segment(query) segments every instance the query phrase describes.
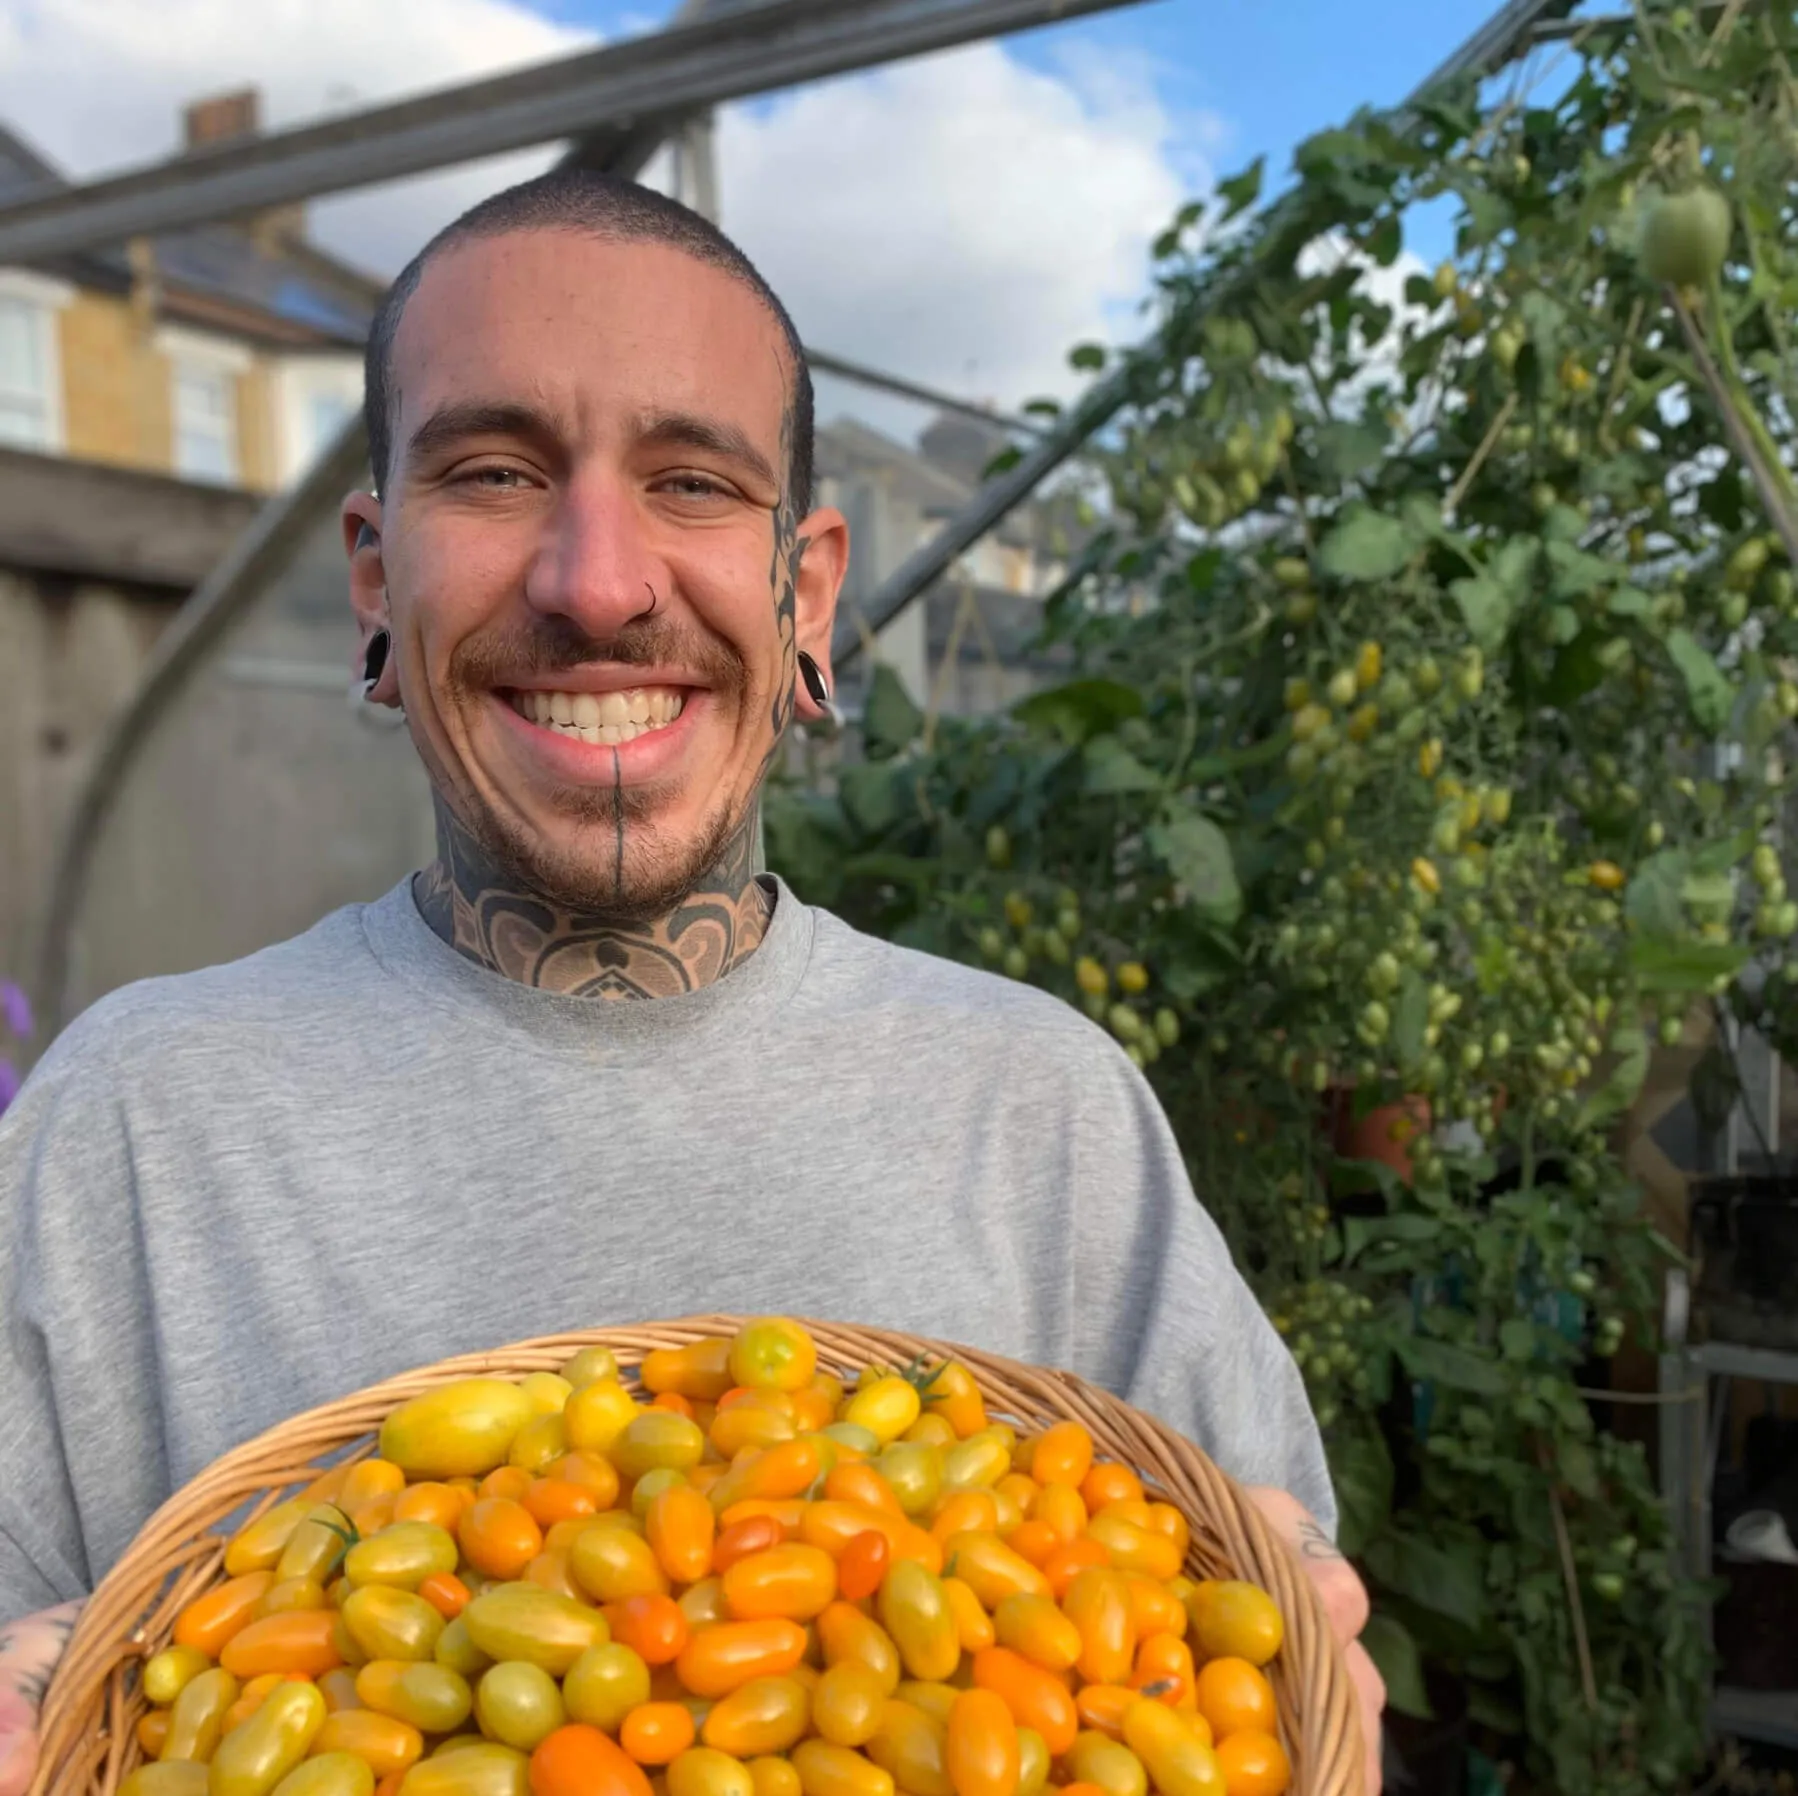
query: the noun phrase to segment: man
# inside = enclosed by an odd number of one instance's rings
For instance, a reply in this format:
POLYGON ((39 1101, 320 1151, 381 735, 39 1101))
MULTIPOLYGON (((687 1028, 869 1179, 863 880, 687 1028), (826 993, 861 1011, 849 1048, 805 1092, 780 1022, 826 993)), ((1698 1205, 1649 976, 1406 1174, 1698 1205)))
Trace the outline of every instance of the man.
MULTIPOLYGON (((350 496, 343 518, 368 703, 401 707, 437 794, 438 858, 415 880, 244 962, 113 994, 55 1043, 0 1130, 0 1617, 42 1610, 92 1588, 160 1500, 225 1450, 295 1412, 435 1358, 540 1333, 684 1311, 795 1311, 883 1323, 1080 1370, 1166 1418, 1266 1495, 1352 1637, 1366 1611, 1359 1585, 1328 1544, 1333 1499, 1301 1382, 1194 1197, 1150 1089, 1102 1034, 1052 998, 861 937, 753 870, 756 795, 788 723, 828 705, 828 641, 849 544, 841 515, 811 506, 811 385, 794 327, 751 265, 703 220, 655 194, 581 173, 558 173, 488 200, 442 234, 398 280, 370 336, 366 405, 378 496, 350 496)), ((32 1708, 68 1623, 53 1609, 0 1641, 0 1796, 22 1786, 32 1708)))

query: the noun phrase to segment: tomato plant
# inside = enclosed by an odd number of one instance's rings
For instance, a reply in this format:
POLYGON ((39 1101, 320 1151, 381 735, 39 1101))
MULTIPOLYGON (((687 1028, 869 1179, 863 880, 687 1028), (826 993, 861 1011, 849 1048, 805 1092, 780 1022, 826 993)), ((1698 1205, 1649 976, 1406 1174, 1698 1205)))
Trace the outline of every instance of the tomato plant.
MULTIPOLYGON (((1084 1010, 1146 1073, 1174 1124, 1194 1181, 1306 1377, 1342 1500, 1342 1537, 1375 1591, 1373 1644, 1399 1707, 1421 1708, 1423 1659, 1463 1679, 1484 1741, 1534 1786, 1624 1794, 1674 1788, 1703 1754, 1703 1596, 1680 1576, 1643 1454, 1586 1395, 1625 1344, 1652 1345, 1666 1248, 1649 1227, 1615 1141, 1656 1049, 1727 1011, 1798 1053, 1798 911, 1781 842, 1798 763, 1796 448, 1793 15, 1648 5, 1485 85, 1466 79, 1401 112, 1366 112, 1300 146, 1288 190, 1263 204, 1259 165, 1184 210, 1157 246, 1158 334, 1120 367, 1132 401, 1087 459, 1086 521, 1045 628, 1073 677, 995 717, 925 719, 888 672, 875 670, 858 748, 820 789, 777 788, 765 812, 770 859, 800 891, 872 931, 1038 984, 1084 1010)), ((1087 1584, 1085 1652, 1127 1686, 1126 1601, 1087 1584)), ((1041 1568, 1059 1595, 1094 1570, 1049 1552, 1041 1568)), ((1109 1489, 1079 1480, 1088 1510, 1142 1495, 1109 1489)), ((1137 1549, 1141 1524, 1126 1514, 1104 1530, 1137 1549)))

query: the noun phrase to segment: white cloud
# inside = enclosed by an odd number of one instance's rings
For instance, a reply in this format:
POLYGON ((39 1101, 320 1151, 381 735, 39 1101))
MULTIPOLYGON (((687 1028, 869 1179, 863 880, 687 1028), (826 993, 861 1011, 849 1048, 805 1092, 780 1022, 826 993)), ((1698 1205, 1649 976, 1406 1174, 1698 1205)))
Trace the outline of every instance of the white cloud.
MULTIPOLYGON (((1120 338, 1141 329, 1131 309, 1145 287, 1147 246, 1200 175, 1216 121, 1170 119, 1144 66, 1088 54, 1035 69, 996 44, 980 44, 726 110, 719 129, 724 224, 763 268, 811 341, 895 372, 1008 405, 1076 386, 1064 354, 1081 337, 1120 338)), ((69 172, 81 177, 170 154, 185 101, 250 82, 262 87, 265 121, 275 127, 567 53, 595 40, 507 0, 0 0, 0 117, 69 172)), ((314 232, 327 245, 378 271, 395 271, 437 227, 480 196, 547 165, 554 151, 540 151, 313 203, 314 232)), ((914 424, 917 412, 858 400, 861 414, 914 424)))

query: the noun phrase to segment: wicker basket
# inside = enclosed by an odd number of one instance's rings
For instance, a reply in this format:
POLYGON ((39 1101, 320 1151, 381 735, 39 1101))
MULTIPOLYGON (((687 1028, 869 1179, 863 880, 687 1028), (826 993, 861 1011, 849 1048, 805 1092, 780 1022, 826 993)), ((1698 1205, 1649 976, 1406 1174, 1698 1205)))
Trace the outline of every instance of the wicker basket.
MULTIPOLYGON (((85 1607, 43 1705, 41 1762, 30 1796, 111 1796, 142 1759, 134 1728, 145 1707, 137 1673, 142 1662, 169 1642, 176 1613, 222 1573, 226 1523, 268 1507, 339 1460, 372 1452, 374 1432, 397 1404, 438 1385, 481 1374, 511 1377, 558 1368, 582 1346, 605 1346, 628 1368, 652 1350, 736 1331, 742 1318, 711 1316, 541 1338, 489 1353, 458 1357, 390 1380, 287 1421, 221 1458, 160 1507, 85 1607)), ((1150 1418, 1081 1379, 951 1344, 865 1327, 807 1320, 824 1368, 853 1371, 871 1362, 902 1363, 923 1352, 956 1358, 974 1374, 992 1413, 1035 1428, 1068 1417, 1086 1424, 1102 1455, 1128 1463, 1161 1489, 1195 1524, 1188 1569, 1200 1576, 1242 1576, 1267 1588, 1287 1620, 1285 1645, 1270 1669, 1297 1796, 1360 1796, 1362 1749, 1355 1692, 1319 1600, 1297 1558, 1280 1543, 1241 1490, 1195 1447, 1150 1418)))

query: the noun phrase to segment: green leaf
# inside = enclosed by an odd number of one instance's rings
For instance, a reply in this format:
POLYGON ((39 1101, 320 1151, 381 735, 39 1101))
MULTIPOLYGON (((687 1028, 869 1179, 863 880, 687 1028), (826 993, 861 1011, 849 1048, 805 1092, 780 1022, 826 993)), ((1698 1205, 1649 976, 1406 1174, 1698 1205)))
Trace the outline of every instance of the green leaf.
POLYGON ((866 837, 878 837, 905 813, 908 795, 915 790, 915 776, 911 768, 888 761, 869 761, 845 768, 839 779, 839 797, 844 812, 852 824, 866 837))
POLYGON ((1382 1611, 1371 1613, 1360 1639, 1385 1684, 1388 1706, 1396 1712, 1422 1721, 1435 1718, 1426 1693, 1420 1652, 1413 1636, 1396 1618, 1382 1611))
POLYGON ((1417 537, 1400 520, 1366 507, 1356 507, 1341 521, 1319 545, 1318 562, 1324 572, 1344 581, 1376 581, 1388 578, 1402 569, 1419 545, 1417 537))
POLYGON ((923 724, 923 713, 913 700, 895 672, 883 662, 874 667, 862 720, 865 752, 871 760, 887 758, 907 747, 917 738, 923 724))
POLYGON ((1338 482, 1350 481, 1379 462, 1386 450, 1390 432, 1383 418, 1370 415, 1359 420, 1333 419, 1318 426, 1315 432, 1319 459, 1330 476, 1338 482))
POLYGON ((1688 857, 1682 850, 1664 849, 1641 864, 1629 883, 1624 899, 1625 917, 1635 929, 1646 935, 1668 938, 1677 937, 1684 924, 1683 889, 1688 873, 1688 857))
POLYGON ((1609 598, 1607 608, 1611 615, 1628 618, 1638 618, 1649 614, 1652 609, 1653 601, 1650 595, 1641 589, 1632 585, 1625 584, 1618 587, 1609 598))
POLYGON ((1459 606, 1470 636, 1485 653, 1491 654, 1501 646, 1512 622, 1515 606, 1514 598, 1494 580, 1483 575, 1451 581, 1449 590, 1459 606))
POLYGON ((1524 295, 1518 308, 1541 367, 1546 371, 1554 370, 1560 360, 1560 345, 1566 314, 1560 302, 1541 290, 1532 290, 1524 295))
POLYGON ((1120 723, 1143 714, 1143 696, 1134 688, 1117 681, 1094 678, 1074 681, 1033 694, 1012 707, 1012 716, 1028 726, 1051 731, 1073 745, 1115 729, 1120 723))
POLYGON ((1513 1317, 1503 1321, 1499 1328, 1500 1348, 1506 1358, 1519 1363, 1528 1363, 1536 1354, 1536 1331, 1534 1325, 1526 1319, 1513 1317))
POLYGON ((1731 979, 1752 957, 1752 949, 1732 943, 1711 943, 1695 940, 1670 940, 1639 938, 1631 943, 1629 957, 1636 978, 1645 992, 1675 993, 1708 993, 1719 979, 1731 979))
POLYGON ((1203 917, 1223 925, 1234 923, 1241 913, 1241 893, 1227 836, 1212 820, 1196 812, 1183 810, 1149 829, 1149 845, 1159 854, 1184 891, 1186 901, 1203 917))
POLYGON ((1083 752, 1085 770, 1084 791, 1095 794, 1111 794, 1159 790, 1164 784, 1162 777, 1122 746, 1114 736, 1108 734, 1096 737, 1087 743, 1083 752))
POLYGON ((1257 202, 1261 191, 1265 165, 1265 156, 1257 156, 1254 161, 1236 175, 1218 183, 1216 193, 1227 205, 1220 222, 1226 222, 1257 202))
POLYGON ((1467 1348, 1421 1336, 1401 1336, 1395 1343, 1395 1351, 1413 1377, 1481 1395, 1498 1396, 1508 1388, 1508 1380, 1502 1367, 1488 1355, 1467 1348))
POLYGON ((1667 642, 1668 652, 1685 684, 1689 704, 1695 721, 1708 733, 1718 734, 1727 723, 1734 696, 1733 686, 1689 630, 1675 629, 1668 634, 1667 642))
POLYGON ((1380 1243, 1423 1243, 1433 1240, 1442 1232, 1442 1221, 1437 1217, 1406 1213, 1396 1215, 1373 1217, 1351 1216, 1342 1221, 1345 1263, 1352 1263, 1368 1246, 1380 1243))
POLYGON ((1366 1420, 1334 1432, 1328 1446, 1329 1471, 1339 1507, 1338 1545, 1347 1556, 1354 1557, 1389 1524, 1395 1484, 1395 1470, 1391 1455, 1377 1422, 1366 1420))
POLYGON ((1563 599, 1575 598, 1619 579, 1622 570, 1604 558, 1581 550, 1569 543, 1554 540, 1547 545, 1546 556, 1553 575, 1550 589, 1553 596, 1563 599))
POLYGON ((1011 444, 997 452, 983 467, 981 475, 982 480, 992 479, 1016 467, 1023 460, 1023 452, 1020 446, 1011 444))
POLYGON ((1611 1038, 1608 1049, 1619 1058, 1602 1086, 1586 1097, 1580 1108, 1579 1123, 1580 1127, 1592 1127, 1623 1113, 1634 1103, 1645 1082, 1650 1062, 1650 1045, 1645 1031, 1639 1026, 1632 1025, 1619 1029, 1611 1038))
POLYGON ((1424 1049, 1424 1036, 1429 1020, 1429 1001, 1427 984, 1416 969, 1407 967, 1403 973, 1393 1014, 1393 1044, 1401 1066, 1413 1066, 1421 1059, 1424 1049))
POLYGON ((1466 209, 1466 217, 1461 234, 1470 247, 1489 242, 1502 233, 1512 222, 1512 209, 1501 197, 1485 189, 1469 185, 1461 190, 1466 209))
POLYGON ((1106 365, 1107 353, 1103 346, 1091 343, 1077 345, 1069 354, 1070 367, 1080 371, 1099 371, 1106 365))
POLYGON ((1380 1584, 1431 1614, 1443 1616, 1477 1632, 1485 1617, 1484 1581, 1479 1550, 1473 1541, 1459 1540, 1445 1543, 1392 1532, 1370 1544, 1363 1558, 1380 1584))
POLYGON ((1563 1435, 1557 1447, 1555 1457, 1556 1469, 1567 1486, 1582 1498, 1593 1499, 1599 1495, 1599 1475, 1594 1455, 1586 1442, 1575 1436, 1563 1435))

